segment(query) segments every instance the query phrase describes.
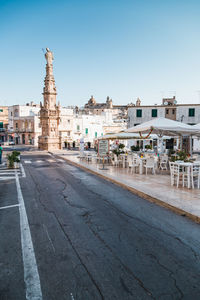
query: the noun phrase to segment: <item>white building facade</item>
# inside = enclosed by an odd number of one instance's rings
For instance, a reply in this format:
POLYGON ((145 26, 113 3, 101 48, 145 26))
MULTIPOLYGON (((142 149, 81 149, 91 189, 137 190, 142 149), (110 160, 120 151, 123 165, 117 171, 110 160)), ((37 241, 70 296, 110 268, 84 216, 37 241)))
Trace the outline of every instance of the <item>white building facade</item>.
POLYGON ((60 110, 60 121, 58 129, 59 131, 59 137, 61 141, 61 148, 66 147, 67 147, 67 144, 69 144, 73 143, 73 124, 74 122, 73 109, 69 108, 61 107, 60 110))
POLYGON ((37 146, 38 144, 38 137, 41 133, 39 114, 40 109, 39 105, 35 104, 32 102, 25 105, 14 105, 9 107, 8 110, 8 129, 9 141, 12 141, 16 143, 14 144, 23 144, 37 146))
POLYGON ((153 119, 157 117, 163 117, 189 124, 194 125, 200 123, 200 104, 184 104, 180 105, 177 105, 172 107, 164 106, 160 106, 156 105, 152 106, 140 106, 130 107, 128 110, 129 126, 127 127, 132 127, 137 125, 148 121, 153 119))
MULTIPOLYGON (((175 97, 163 99, 163 104, 161 105, 144 106, 140 105, 133 106, 128 108, 128 126, 129 128, 151 120, 158 117, 163 117, 167 118, 188 124, 193 125, 200 123, 200 104, 177 104, 175 97)), ((193 138, 193 151, 200 151, 200 142, 199 138, 193 138)), ((185 147, 188 148, 188 145, 185 147)))

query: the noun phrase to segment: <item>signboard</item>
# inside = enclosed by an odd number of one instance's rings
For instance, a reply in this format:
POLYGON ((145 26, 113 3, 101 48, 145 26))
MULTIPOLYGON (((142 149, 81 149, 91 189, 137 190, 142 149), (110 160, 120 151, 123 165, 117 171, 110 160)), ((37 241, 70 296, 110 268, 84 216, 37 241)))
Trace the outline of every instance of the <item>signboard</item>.
POLYGON ((109 141, 107 140, 99 140, 98 145, 98 154, 99 156, 104 157, 108 155, 109 149, 109 141))

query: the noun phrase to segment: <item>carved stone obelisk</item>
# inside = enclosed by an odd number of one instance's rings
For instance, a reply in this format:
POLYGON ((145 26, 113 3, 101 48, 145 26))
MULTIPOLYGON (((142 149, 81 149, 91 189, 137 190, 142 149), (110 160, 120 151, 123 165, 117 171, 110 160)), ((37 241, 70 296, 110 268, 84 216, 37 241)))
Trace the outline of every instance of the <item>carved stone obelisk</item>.
POLYGON ((39 149, 44 150, 55 150, 61 148, 61 144, 59 138, 59 133, 58 128, 60 117, 60 104, 56 105, 56 95, 57 95, 53 73, 53 66, 52 62, 54 58, 53 59, 53 54, 47 47, 46 49, 45 57, 47 62, 46 67, 46 76, 44 82, 44 86, 43 93, 44 101, 43 106, 41 103, 40 116, 40 122, 42 130, 42 134, 43 135, 39 136, 38 145, 39 149))

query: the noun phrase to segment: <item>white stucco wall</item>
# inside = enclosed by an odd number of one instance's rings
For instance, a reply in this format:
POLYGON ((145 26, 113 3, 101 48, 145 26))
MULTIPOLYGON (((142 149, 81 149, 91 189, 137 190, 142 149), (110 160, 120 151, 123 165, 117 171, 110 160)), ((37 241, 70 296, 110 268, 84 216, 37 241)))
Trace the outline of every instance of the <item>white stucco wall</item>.
MULTIPOLYGON (((134 126, 136 124, 140 124, 148 121, 152 119, 152 109, 157 109, 157 117, 165 117, 165 110, 168 106, 161 106, 163 107, 157 106, 150 106, 144 107, 140 106, 142 107, 132 107, 128 108, 129 126, 130 127, 134 126), (136 117, 136 110, 138 109, 142 109, 142 117, 140 118, 136 117)), ((188 124, 195 124, 200 123, 200 105, 188 105, 178 106, 178 105, 174 108, 176 108, 176 119, 177 121, 181 121, 188 124), (195 116, 193 117, 189 117, 189 108, 194 108, 195 110, 195 116)))

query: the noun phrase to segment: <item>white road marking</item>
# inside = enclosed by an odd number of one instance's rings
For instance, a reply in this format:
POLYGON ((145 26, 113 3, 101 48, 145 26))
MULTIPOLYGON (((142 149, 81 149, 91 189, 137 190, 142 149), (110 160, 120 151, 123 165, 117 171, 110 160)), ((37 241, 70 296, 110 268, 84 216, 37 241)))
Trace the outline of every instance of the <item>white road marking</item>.
POLYGON ((15 175, 16 181, 17 193, 18 197, 18 201, 20 205, 19 208, 20 217, 20 221, 21 239, 22 253, 24 268, 24 279, 26 290, 26 299, 29 300, 42 300, 42 294, 39 275, 36 260, 33 245, 28 220, 24 203, 24 201, 20 185, 19 178, 17 173, 17 171, 15 175))
POLYGON ((34 162, 36 163, 43 163, 45 161, 41 160, 37 160, 37 161, 34 162))
MULTIPOLYGON (((14 171, 10 172, 4 172, 0 171, 0 175, 11 175, 15 176, 15 171, 13 172, 14 171)), ((19 174, 20 174, 20 172, 16 172, 19 174)))
POLYGON ((55 248, 52 241, 50 237, 46 226, 45 225, 44 223, 43 226, 43 227, 46 233, 52 247, 55 254, 55 248))
POLYGON ((46 160, 50 163, 55 163, 56 161, 52 159, 51 159, 46 160))
POLYGON ((55 159, 60 162, 65 162, 65 160, 61 159, 55 159))
POLYGON ((11 177, 9 176, 5 177, 7 176, 3 177, 0 177, 0 181, 6 180, 15 179, 15 176, 11 177))
POLYGON ((33 163, 29 160, 25 160, 24 163, 29 164, 33 163))
POLYGON ((25 178, 26 176, 26 174, 23 166, 20 162, 20 165, 22 176, 23 177, 25 178))
POLYGON ((6 172, 15 173, 15 171, 18 171, 15 169, 0 169, 0 173, 6 172))
POLYGON ((70 295, 72 300, 75 300, 72 293, 70 295))
POLYGON ((0 210, 9 208, 16 207, 20 206, 20 204, 16 204, 14 205, 7 206, 1 207, 0 206, 0 210))

